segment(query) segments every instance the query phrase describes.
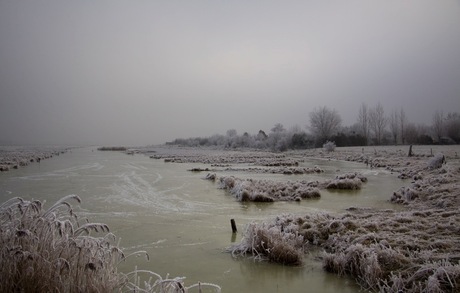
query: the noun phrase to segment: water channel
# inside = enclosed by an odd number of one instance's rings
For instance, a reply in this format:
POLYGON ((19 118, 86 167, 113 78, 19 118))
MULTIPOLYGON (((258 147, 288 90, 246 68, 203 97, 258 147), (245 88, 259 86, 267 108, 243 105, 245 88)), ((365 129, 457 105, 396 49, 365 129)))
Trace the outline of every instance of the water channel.
POLYGON ((243 178, 263 178, 277 180, 317 180, 333 178, 335 174, 356 171, 365 174, 368 179, 362 190, 353 192, 333 192, 323 191, 320 199, 262 204, 238 202, 224 190, 218 189, 217 184, 203 179, 206 174, 186 171, 194 167, 209 167, 202 164, 188 164, 166 163, 162 160, 151 159, 143 154, 129 155, 118 152, 100 152, 93 148, 79 148, 65 154, 15 170, 0 173, 0 203, 16 195, 28 200, 33 199, 46 200, 45 209, 59 199, 69 194, 77 194, 82 200, 82 204, 73 206, 80 217, 87 217, 90 221, 106 223, 117 237, 121 238, 119 242, 126 254, 140 250, 147 251, 150 257, 149 261, 141 257, 133 257, 120 264, 119 270, 129 272, 135 268, 151 270, 164 276, 186 276, 186 286, 200 281, 219 284, 224 292, 358 292, 359 288, 352 279, 340 277, 324 272, 319 261, 315 257, 316 251, 307 256, 303 267, 291 267, 268 263, 255 262, 250 259, 234 259, 224 250, 233 243, 240 241, 245 225, 252 221, 261 221, 285 213, 300 214, 322 212, 338 213, 351 206, 394 208, 388 201, 392 192, 404 184, 395 175, 380 169, 368 169, 365 165, 347 162, 318 160, 305 160, 301 166, 312 167, 316 165, 327 171, 318 175, 284 175, 222 172, 217 175, 232 175, 243 178), (236 237, 231 232, 230 221, 233 217, 236 221, 239 231, 236 237))

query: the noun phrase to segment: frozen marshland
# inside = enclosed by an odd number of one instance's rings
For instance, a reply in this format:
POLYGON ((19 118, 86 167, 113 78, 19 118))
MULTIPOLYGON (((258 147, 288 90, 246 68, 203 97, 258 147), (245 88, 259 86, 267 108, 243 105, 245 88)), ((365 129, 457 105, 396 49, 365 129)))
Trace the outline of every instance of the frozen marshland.
POLYGON ((92 148, 73 149, 60 156, 49 158, 0 173, 0 198, 2 203, 14 197, 44 201, 45 209, 67 195, 76 194, 82 203, 72 202, 73 213, 94 223, 105 223, 116 238, 115 242, 125 255, 144 250, 150 257, 130 257, 116 265, 119 272, 129 273, 135 269, 153 271, 164 277, 186 277, 184 285, 206 282, 218 284, 224 292, 295 292, 307 290, 311 292, 355 292, 361 289, 373 292, 453 292, 459 290, 460 278, 459 258, 460 222, 458 183, 460 168, 457 146, 413 146, 414 156, 408 157, 408 146, 393 147, 337 148, 335 152, 326 153, 319 149, 299 152, 277 153, 164 148, 142 149, 143 154, 128 155, 122 152, 102 152, 92 148), (238 234, 232 234, 230 219, 236 219, 238 234), (445 163, 435 164, 438 152, 444 155, 445 163))

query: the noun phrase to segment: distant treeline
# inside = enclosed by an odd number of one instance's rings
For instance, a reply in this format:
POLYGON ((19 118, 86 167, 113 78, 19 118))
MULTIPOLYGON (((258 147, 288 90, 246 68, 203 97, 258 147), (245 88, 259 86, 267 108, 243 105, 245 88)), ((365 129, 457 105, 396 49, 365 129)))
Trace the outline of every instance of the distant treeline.
POLYGON ((118 146, 106 147, 108 146, 102 146, 104 147, 100 147, 96 150, 101 151, 126 151, 127 149, 126 147, 118 146))
MULTIPOLYGON (((231 130, 229 131, 235 133, 231 135, 214 135, 210 137, 179 138, 165 144, 170 145, 174 145, 192 147, 211 147, 213 146, 227 148, 240 148, 269 149, 275 151, 285 151, 291 149, 306 149, 310 148, 321 147, 324 142, 317 142, 314 136, 305 132, 296 132, 286 131, 276 132, 272 131, 268 135, 261 129, 257 135, 252 135, 246 132, 240 136, 231 130)), ((340 133, 331 137, 331 141, 334 141, 337 146, 358 146, 365 145, 365 138, 359 134, 353 133, 348 134, 340 133)))
POLYGON ((445 114, 441 111, 436 111, 433 116, 433 121, 431 125, 415 124, 409 122, 403 109, 386 115, 382 105, 378 103, 375 107, 368 107, 365 103, 360 107, 356 123, 351 126, 344 127, 341 125, 342 119, 336 110, 331 110, 326 107, 322 107, 311 112, 308 126, 305 131, 299 126, 294 126, 290 130, 286 130, 283 125, 279 123, 274 126, 268 134, 261 130, 254 136, 246 132, 240 136, 235 129, 227 130, 226 135, 217 134, 209 137, 179 138, 165 144, 193 147, 204 146, 215 146, 227 148, 243 148, 270 149, 274 151, 285 151, 291 149, 304 149, 318 147, 322 147, 325 142, 330 141, 335 143, 337 147, 348 146, 385 145, 408 144, 460 144, 460 114, 455 112, 445 114))

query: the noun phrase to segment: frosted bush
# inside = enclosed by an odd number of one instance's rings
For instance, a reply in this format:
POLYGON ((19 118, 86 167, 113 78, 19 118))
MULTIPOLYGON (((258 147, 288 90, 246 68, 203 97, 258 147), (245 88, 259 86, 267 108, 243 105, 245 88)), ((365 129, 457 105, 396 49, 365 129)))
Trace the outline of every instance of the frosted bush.
POLYGON ((238 201, 268 202, 281 201, 300 201, 301 199, 318 198, 320 197, 320 192, 318 188, 316 188, 312 182, 302 181, 297 181, 293 182, 291 181, 283 182, 268 180, 240 179, 231 176, 227 177, 219 177, 219 188, 228 190, 238 201))
POLYGON ((302 236, 297 233, 294 233, 285 231, 279 226, 272 222, 259 224, 255 223, 250 223, 247 227, 241 242, 228 248, 227 251, 231 252, 234 257, 250 254, 257 260, 266 260, 287 265, 300 265, 303 263, 304 251, 304 241, 302 236))
POLYGON ((326 182, 326 188, 329 189, 352 190, 357 190, 361 189, 362 185, 363 182, 367 182, 367 178, 361 174, 357 173, 348 173, 346 174, 339 175, 333 180, 329 180, 331 181, 326 182))
POLYGON ((428 167, 431 169, 437 169, 442 167, 442 165, 446 163, 445 156, 442 154, 437 154, 437 155, 430 159, 428 163, 428 167))
MULTIPOLYGON (((124 255, 123 251, 114 244, 115 236, 109 232, 108 226, 104 224, 81 221, 73 211, 72 201, 82 202, 77 195, 70 195, 63 198, 45 211, 40 201, 27 201, 17 197, 11 199, 0 205, 0 292, 154 292, 186 292, 193 287, 206 287, 217 292, 221 291, 220 287, 214 284, 200 283, 186 287, 183 282, 184 278, 164 279, 154 272, 136 270, 131 273, 125 274, 117 272, 117 265, 128 257, 124 255), (141 283, 138 277, 140 272, 156 277, 156 280, 151 278, 146 282, 141 283)), ((139 251, 130 255, 144 254, 148 257, 147 252, 139 251)))
POLYGON ((335 142, 329 141, 327 141, 324 145, 323 143, 323 148, 327 153, 335 151, 336 146, 335 142))

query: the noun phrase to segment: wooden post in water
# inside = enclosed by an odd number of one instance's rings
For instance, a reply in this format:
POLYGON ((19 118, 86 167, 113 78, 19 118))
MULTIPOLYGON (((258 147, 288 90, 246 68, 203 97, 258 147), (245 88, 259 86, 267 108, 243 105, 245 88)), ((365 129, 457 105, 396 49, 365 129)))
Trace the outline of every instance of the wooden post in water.
POLYGON ((236 224, 234 219, 231 219, 231 223, 232 231, 233 233, 237 233, 237 229, 236 224))

